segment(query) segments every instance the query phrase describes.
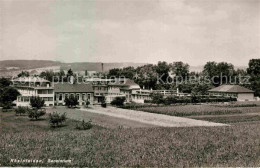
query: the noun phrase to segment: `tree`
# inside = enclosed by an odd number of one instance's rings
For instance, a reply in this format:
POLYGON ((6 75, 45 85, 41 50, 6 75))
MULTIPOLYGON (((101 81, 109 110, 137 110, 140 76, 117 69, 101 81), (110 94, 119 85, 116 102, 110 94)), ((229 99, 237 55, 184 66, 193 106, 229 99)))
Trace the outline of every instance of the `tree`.
POLYGON ((255 96, 260 96, 260 59, 251 59, 249 62, 249 67, 247 68, 247 72, 250 76, 250 88, 255 92, 255 96))
POLYGON ((70 96, 65 98, 65 105, 70 108, 73 107, 77 106, 79 104, 78 100, 75 96, 71 95, 70 96))
POLYGON ((29 77, 30 75, 28 71, 23 71, 16 76, 20 77, 29 77))
POLYGON ((5 106, 6 108, 10 108, 13 101, 17 99, 17 95, 18 96, 21 94, 14 88, 9 86, 1 89, 0 90, 1 90, 0 99, 0 106, 5 106))
POLYGON ((125 97, 115 97, 114 100, 111 101, 111 105, 118 106, 123 106, 124 103, 126 99, 125 97))
POLYGON ((163 83, 167 82, 167 78, 169 77, 169 73, 170 67, 167 63, 168 62, 162 61, 164 62, 159 61, 156 68, 156 71, 158 75, 159 79, 163 80, 159 82, 163 83))
POLYGON ((3 78, 0 78, 0 89, 7 87, 11 85, 11 81, 9 79, 5 78, 1 77, 3 78))
POLYGON ((33 108, 40 109, 44 106, 45 101, 41 98, 38 96, 34 96, 30 98, 30 104, 33 108))
POLYGON ((171 69, 174 75, 178 77, 182 77, 184 80, 187 75, 188 77, 189 72, 189 65, 182 62, 172 62, 174 63, 170 64, 171 69))
POLYGON ((217 63, 215 62, 207 62, 204 66, 203 71, 204 75, 208 76, 211 81, 212 85, 217 86, 221 85, 222 84, 229 84, 231 82, 230 79, 233 75, 234 77, 234 66, 232 64, 224 62, 217 63))

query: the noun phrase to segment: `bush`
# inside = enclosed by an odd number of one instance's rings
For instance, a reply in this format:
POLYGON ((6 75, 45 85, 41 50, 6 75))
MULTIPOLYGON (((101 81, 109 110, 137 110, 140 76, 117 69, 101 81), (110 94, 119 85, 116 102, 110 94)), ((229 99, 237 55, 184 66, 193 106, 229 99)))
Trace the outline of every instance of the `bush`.
POLYGON ((123 106, 126 99, 125 97, 115 97, 113 101, 112 100, 111 105, 116 106, 123 106))
POLYGON ((101 103, 101 106, 104 108, 108 107, 107 106, 107 104, 105 103, 101 103))
POLYGON ((104 108, 106 108, 107 104, 106 105, 106 100, 105 96, 102 96, 101 101, 101 106, 104 108))
POLYGON ((31 119, 33 119, 37 120, 42 116, 46 114, 46 110, 44 109, 30 109, 26 112, 28 113, 28 117, 31 119))
POLYGON ((44 105, 45 101, 41 98, 39 96, 35 97, 34 96, 30 98, 30 105, 34 108, 41 109, 44 105))
POLYGON ((76 129, 81 130, 87 130, 92 128, 93 127, 92 122, 92 120, 90 120, 87 122, 86 123, 83 119, 81 123, 76 125, 76 129))
POLYGON ((15 111, 16 115, 21 115, 19 116, 26 114, 30 109, 28 107, 24 107, 18 106, 17 110, 16 108, 15 111))
POLYGON ((2 106, 3 107, 3 111, 8 111, 8 109, 12 109, 13 107, 12 106, 12 102, 5 102, 7 103, 3 103, 2 106))
POLYGON ((68 99, 66 96, 65 101, 65 105, 70 108, 73 107, 77 106, 79 104, 78 100, 75 96, 71 95, 70 95, 68 99))
POLYGON ((56 112, 52 112, 54 113, 50 113, 49 116, 49 120, 52 127, 57 127, 61 125, 62 125, 63 121, 64 123, 67 118, 66 117, 66 113, 60 114, 56 112))

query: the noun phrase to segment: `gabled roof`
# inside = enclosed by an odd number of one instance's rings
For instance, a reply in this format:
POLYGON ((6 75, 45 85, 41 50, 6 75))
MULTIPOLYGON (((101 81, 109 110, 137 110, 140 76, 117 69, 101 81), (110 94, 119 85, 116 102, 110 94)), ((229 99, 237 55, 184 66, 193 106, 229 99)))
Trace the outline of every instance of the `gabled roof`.
POLYGON ((91 84, 85 84, 83 83, 79 84, 63 83, 59 83, 54 85, 54 92, 65 93, 79 93, 94 92, 91 84))
POLYGON ((255 92, 244 87, 237 85, 222 85, 220 86, 209 90, 209 92, 220 92, 235 93, 253 93, 255 92))

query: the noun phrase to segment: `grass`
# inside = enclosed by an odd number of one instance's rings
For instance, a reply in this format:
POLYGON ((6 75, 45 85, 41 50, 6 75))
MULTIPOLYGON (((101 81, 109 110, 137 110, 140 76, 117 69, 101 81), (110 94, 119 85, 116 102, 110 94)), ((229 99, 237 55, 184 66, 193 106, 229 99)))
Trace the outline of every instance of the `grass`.
POLYGON ((256 106, 250 107, 231 107, 227 108, 226 106, 206 105, 205 104, 203 105, 192 105, 174 106, 170 106, 152 107, 138 108, 138 110, 139 110, 152 113, 163 114, 173 116, 189 116, 208 115, 224 115, 237 114, 254 112, 258 112, 260 111, 260 107, 254 107, 256 106))
POLYGON ((67 120, 66 126, 55 129, 51 129, 45 117, 40 121, 31 121, 25 116, 17 116, 12 112, 0 113, 1 117, 1 125, 0 160, 1 166, 78 166, 101 167, 127 167, 131 166, 135 167, 142 166, 158 167, 215 166, 260 166, 259 150, 260 122, 246 123, 228 127, 204 127, 182 128, 159 128, 119 129, 107 129, 95 126, 91 129, 86 131, 81 131, 75 130, 75 125, 79 122, 72 120, 67 120), (23 164, 10 163, 10 159, 42 159, 44 162, 40 164, 27 163, 23 164), (71 159, 73 163, 46 163, 47 159, 63 159, 61 160, 71 159))
MULTIPOLYGON (((194 119, 204 120, 213 122, 222 123, 226 123, 228 124, 233 123, 250 122, 256 121, 260 121, 260 116, 258 115, 244 115, 238 116, 239 115, 235 116, 219 116, 215 117, 217 116, 207 117, 203 117, 195 118, 194 116, 194 119)), ((192 116, 191 118, 193 118, 192 116)))

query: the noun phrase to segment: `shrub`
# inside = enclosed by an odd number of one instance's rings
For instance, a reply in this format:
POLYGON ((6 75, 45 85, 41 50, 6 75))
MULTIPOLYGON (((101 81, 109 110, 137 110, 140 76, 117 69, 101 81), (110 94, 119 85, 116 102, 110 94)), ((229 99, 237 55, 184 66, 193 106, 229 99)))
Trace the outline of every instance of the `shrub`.
POLYGON ((74 107, 79 104, 78 100, 75 96, 71 95, 70 95, 68 99, 66 96, 65 101, 65 105, 70 108, 70 107, 74 107))
POLYGON ((45 101, 41 98, 39 96, 35 97, 34 96, 30 98, 30 105, 34 108, 41 109, 44 105, 45 101))
POLYGON ((85 102, 87 109, 90 104, 90 101, 87 99, 85 102))
POLYGON ((151 94, 152 102, 153 103, 158 105, 164 103, 164 99, 162 94, 158 93, 153 93, 151 94))
POLYGON ((21 115, 19 116, 26 114, 30 109, 28 107, 24 107, 18 106, 17 110, 16 108, 15 111, 16 115, 21 115))
POLYGON ((3 110, 4 111, 8 111, 8 109, 12 109, 12 102, 7 102, 2 104, 3 110))
POLYGON ((46 114, 46 113, 45 109, 30 109, 26 112, 28 113, 28 117, 31 119, 33 119, 37 120, 42 116, 46 114))
POLYGON ((111 105, 118 106, 123 106, 124 103, 126 99, 125 97, 115 97, 113 101, 112 100, 111 105))
POLYGON ((86 123, 83 119, 81 123, 76 125, 76 129, 81 130, 87 130, 92 128, 93 127, 92 122, 92 120, 90 120, 87 122, 86 123))
POLYGON ((49 120, 52 127, 57 127, 61 125, 62 125, 63 121, 64 123, 67 118, 66 117, 66 113, 60 114, 57 112, 52 112, 54 113, 50 113, 49 116, 49 120))
POLYGON ((104 108, 106 108, 107 104, 106 105, 106 100, 105 96, 102 96, 101 101, 101 106, 104 108))

